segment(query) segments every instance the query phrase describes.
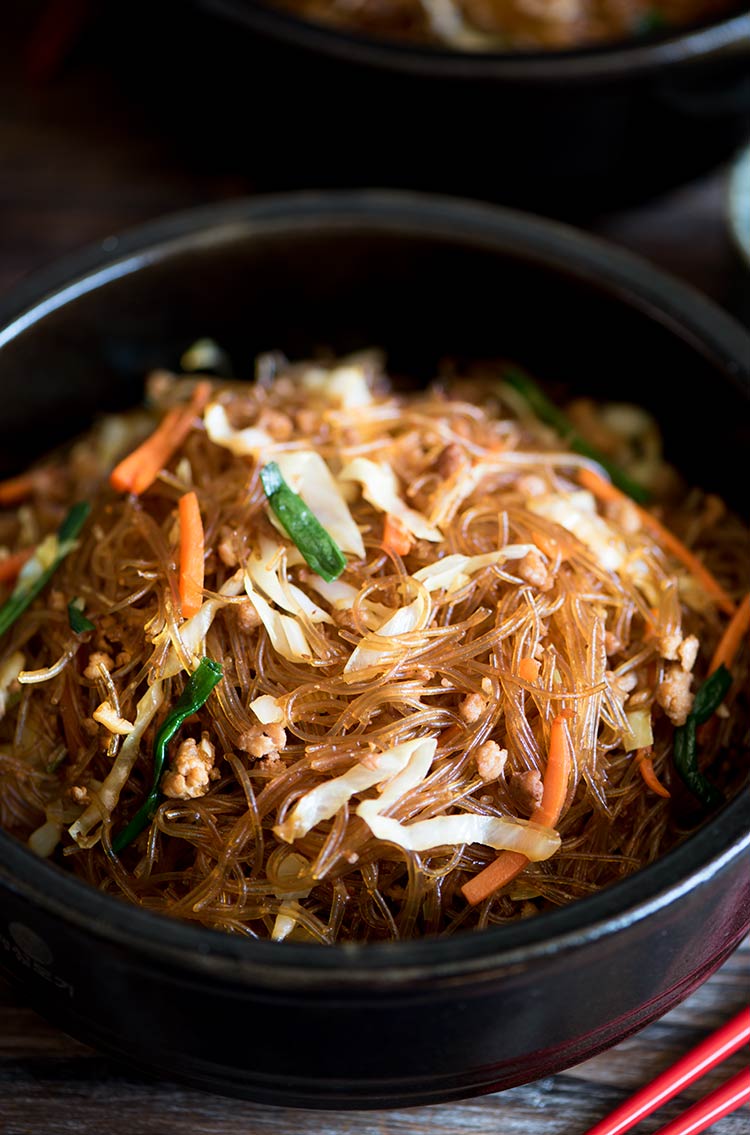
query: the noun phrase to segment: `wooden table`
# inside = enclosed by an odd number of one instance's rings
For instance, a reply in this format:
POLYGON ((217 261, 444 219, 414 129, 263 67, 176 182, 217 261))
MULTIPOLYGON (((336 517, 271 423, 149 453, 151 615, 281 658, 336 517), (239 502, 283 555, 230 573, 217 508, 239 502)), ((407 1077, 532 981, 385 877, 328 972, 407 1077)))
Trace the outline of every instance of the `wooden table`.
MULTIPOLYGON (((4 1135, 156 1135, 183 1131, 196 1135, 290 1135, 298 1131, 358 1135, 490 1133, 494 1135, 576 1135, 747 1003, 750 980, 750 942, 685 1003, 618 1047, 562 1074, 508 1092, 451 1105, 366 1113, 312 1113, 263 1107, 207 1095, 136 1076, 61 1033, 24 1006, 23 998, 0 981, 0 1132, 4 1135)), ((83 244, 171 210, 254 191, 256 182, 243 163, 227 153, 207 168, 198 151, 190 153, 175 142, 165 121, 153 121, 147 102, 138 100, 138 81, 123 81, 122 57, 95 26, 56 76, 33 86, 24 77, 24 50, 38 2, 8 3, 0 48, 0 294, 30 271, 83 244)), ((724 223, 725 171, 721 170, 637 211, 592 220, 591 229, 642 253, 738 311, 749 311, 750 282, 739 271, 724 223)), ((639 1129, 647 1134, 742 1064, 740 1056, 639 1129)), ((745 1109, 715 1126, 716 1135, 748 1135, 750 1120, 745 1109)))
MULTIPOLYGON (((133 1075, 46 1024, 6 988, 0 985, 0 1130, 5 1135, 263 1135, 525 1135, 578 1135, 746 1004, 750 979, 750 942, 686 1001, 662 1019, 613 1049, 566 1072, 506 1092, 457 1103, 411 1109, 353 1113, 275 1109, 200 1093, 133 1075)), ((654 1117, 638 1128, 640 1135, 648 1135, 726 1077, 742 1069, 741 1053, 661 1110, 659 1123, 654 1117)), ((750 1125, 746 1108, 714 1125, 715 1135, 747 1135, 750 1125)))

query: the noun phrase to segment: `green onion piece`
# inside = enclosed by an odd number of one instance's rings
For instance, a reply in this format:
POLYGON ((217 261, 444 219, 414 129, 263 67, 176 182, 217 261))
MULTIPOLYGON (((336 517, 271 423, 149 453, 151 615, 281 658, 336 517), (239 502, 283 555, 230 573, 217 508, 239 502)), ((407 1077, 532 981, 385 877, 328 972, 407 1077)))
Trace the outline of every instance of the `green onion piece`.
POLYGON ((702 685, 696 693, 691 714, 696 720, 697 724, 703 724, 713 715, 724 699, 732 683, 732 676, 726 665, 721 664, 702 685))
POLYGON ((189 678, 182 693, 157 733, 154 744, 152 787, 144 802, 130 821, 112 841, 113 851, 118 854, 152 821, 159 802, 159 787, 166 760, 167 746, 186 719, 201 708, 223 675, 222 665, 204 657, 197 668, 189 678))
POLYGON ((39 548, 27 562, 19 575, 15 588, 9 599, 0 608, 0 635, 4 634, 42 591, 59 566, 75 545, 76 540, 88 516, 91 505, 87 502, 80 502, 72 507, 56 535, 57 545, 57 552, 53 560, 47 567, 43 567, 38 556, 39 548))
POLYGON ((83 501, 75 504, 70 510, 58 531, 58 539, 61 546, 77 538, 90 512, 91 506, 89 502, 83 501))
POLYGON ((288 486, 276 462, 270 462, 260 469, 260 478, 271 508, 287 534, 297 547, 310 567, 327 582, 337 579, 346 566, 346 560, 341 550, 300 497, 288 486))
POLYGON ((74 598, 70 600, 67 606, 68 614, 69 624, 74 633, 79 634, 86 633, 95 629, 95 624, 83 614, 83 600, 74 598))
POLYGON ((718 807, 724 800, 723 795, 699 769, 697 746, 697 726, 708 721, 723 700, 732 682, 732 676, 725 666, 721 665, 697 691, 692 710, 684 725, 677 728, 674 735, 674 756, 675 766, 681 778, 690 792, 710 808, 718 807))
POLYGON ((555 429, 574 452, 593 459, 605 469, 614 484, 638 503, 647 503, 651 496, 646 488, 636 482, 578 434, 567 417, 543 392, 534 380, 524 372, 515 368, 505 368, 502 378, 522 395, 538 418, 555 429))

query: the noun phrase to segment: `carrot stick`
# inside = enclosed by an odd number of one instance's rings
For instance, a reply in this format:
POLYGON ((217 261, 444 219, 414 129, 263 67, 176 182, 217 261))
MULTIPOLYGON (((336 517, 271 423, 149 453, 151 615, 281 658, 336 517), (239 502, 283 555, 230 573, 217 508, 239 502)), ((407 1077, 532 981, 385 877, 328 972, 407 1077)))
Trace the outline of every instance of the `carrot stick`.
POLYGON ((526 856, 518 852, 505 850, 498 853, 495 860, 461 887, 464 896, 471 905, 477 905, 492 894, 509 883, 527 866, 529 861, 526 856))
POLYGON ((518 671, 519 677, 528 682, 535 682, 538 677, 540 669, 540 662, 532 657, 524 657, 519 660, 518 671))
POLYGON ((163 466, 164 455, 170 446, 176 430, 181 420, 181 412, 179 408, 171 408, 153 434, 115 467, 110 475, 110 483, 117 491, 137 493, 136 484, 140 484, 149 475, 151 484, 163 466))
POLYGON ((610 502, 626 502, 637 509, 642 522, 654 537, 661 542, 668 551, 683 563, 725 613, 733 615, 736 609, 734 603, 725 590, 703 563, 667 528, 650 513, 635 503, 612 484, 588 468, 580 468, 577 475, 580 484, 601 501, 610 502))
MULTIPOLYGON (((542 800, 530 817, 532 822, 549 827, 554 827, 558 821, 565 802, 572 765, 572 750, 565 722, 573 711, 564 710, 553 719, 550 735, 550 745, 544 779, 542 800)), ((501 851, 495 860, 462 887, 463 894, 472 905, 476 905, 510 882, 529 862, 526 856, 518 852, 501 851)))
POLYGON ((565 720, 573 715, 573 710, 563 710, 553 720, 550 733, 550 743, 547 764, 544 777, 542 801, 531 816, 532 822, 553 828, 559 820, 565 802, 572 765, 572 750, 565 720))
POLYGON ((638 769, 646 785, 655 793, 664 798, 670 798, 671 794, 667 788, 660 782, 655 772, 652 759, 650 755, 651 749, 648 747, 638 751, 638 769))
POLYGON ((402 556, 408 554, 413 544, 413 537, 398 516, 387 512, 385 519, 382 543, 382 548, 386 551, 402 556))
POLYGON ((110 483, 115 490, 139 495, 148 489, 171 458, 184 442, 193 426, 195 418, 201 413, 209 399, 212 387, 210 382, 201 382, 196 385, 188 405, 171 409, 151 436, 115 467, 110 476, 110 483))
POLYGON ((34 552, 34 548, 28 548, 16 553, 8 555, 0 561, 0 583, 8 583, 14 581, 18 575, 21 569, 34 552))
POLYGON ((714 673, 722 664, 731 670, 731 665, 743 639, 750 629, 750 593, 748 593, 741 603, 727 626, 711 660, 708 675, 714 673))
POLYGON ((33 494, 37 483, 38 471, 31 471, 0 482, 0 506, 5 507, 20 503, 33 494))
POLYGON ((180 527, 180 588, 181 610, 183 618, 190 618, 201 609, 204 580, 204 530, 196 492, 192 491, 185 494, 180 498, 178 508, 180 527))

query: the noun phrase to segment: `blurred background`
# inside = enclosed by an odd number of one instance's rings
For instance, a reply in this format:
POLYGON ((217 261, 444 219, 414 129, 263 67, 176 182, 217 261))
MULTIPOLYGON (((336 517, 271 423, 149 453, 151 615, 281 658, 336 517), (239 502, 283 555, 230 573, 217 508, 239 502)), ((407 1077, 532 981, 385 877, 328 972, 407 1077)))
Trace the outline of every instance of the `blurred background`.
POLYGON ((746 9, 719 39, 712 30, 649 47, 635 42, 607 57, 517 57, 484 66, 469 54, 409 51, 381 43, 374 46, 307 28, 247 0, 5 0, 0 48, 0 291, 61 253, 171 210, 249 193, 284 188, 363 185, 413 187, 475 196, 571 220, 649 256, 737 311, 747 314, 746 282, 728 224, 729 169, 750 133, 750 15, 746 9))

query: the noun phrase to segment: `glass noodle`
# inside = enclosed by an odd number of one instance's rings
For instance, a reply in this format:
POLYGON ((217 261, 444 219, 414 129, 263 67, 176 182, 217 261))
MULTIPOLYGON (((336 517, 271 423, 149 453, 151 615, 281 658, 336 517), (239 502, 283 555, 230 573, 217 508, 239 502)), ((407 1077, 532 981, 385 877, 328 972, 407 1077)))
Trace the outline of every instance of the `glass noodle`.
MULTIPOLYGON (((562 438, 524 406, 497 366, 476 367, 468 378, 403 397, 392 393, 377 354, 327 364, 263 362, 255 383, 156 374, 148 381, 148 408, 101 423, 65 453, 50 456, 23 498, 1 511, 2 541, 12 551, 35 546, 58 528, 74 501, 90 502, 90 517, 47 585, 0 639, 0 823, 99 889, 151 910, 245 936, 330 942, 463 932, 525 917, 586 895, 651 862, 706 817, 674 771, 673 741, 731 618, 625 498, 605 501, 583 486, 585 471, 607 480, 595 459, 568 451, 562 438), (260 472, 270 461, 339 547, 344 570, 333 580, 317 576, 270 508, 260 472), (152 819, 116 853, 113 849, 153 787, 155 739, 204 656, 221 667, 222 678, 171 739, 152 819), (139 495, 114 489, 108 479, 114 463, 140 445, 170 413, 191 428, 139 495), (192 618, 182 618, 179 499, 194 491, 199 502, 204 571, 201 608, 192 618), (500 856, 520 855, 522 866, 497 890, 469 903, 462 889, 500 856), (559 815, 535 820, 562 737, 570 756, 559 815), (67 608, 71 600, 94 629, 74 631, 67 608), (646 761, 664 792, 648 787, 646 761)), ((569 407, 580 434, 594 420, 599 443, 655 493, 662 522, 701 560, 735 605, 747 589, 748 531, 715 497, 687 490, 658 456, 645 473, 638 459, 655 425, 639 410, 640 434, 621 428, 627 414, 578 402, 569 407)), ((722 707, 699 733, 701 768, 728 797, 743 781, 737 753, 747 742, 747 634, 731 662, 733 682, 722 707)))

